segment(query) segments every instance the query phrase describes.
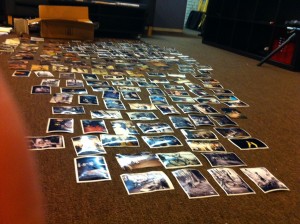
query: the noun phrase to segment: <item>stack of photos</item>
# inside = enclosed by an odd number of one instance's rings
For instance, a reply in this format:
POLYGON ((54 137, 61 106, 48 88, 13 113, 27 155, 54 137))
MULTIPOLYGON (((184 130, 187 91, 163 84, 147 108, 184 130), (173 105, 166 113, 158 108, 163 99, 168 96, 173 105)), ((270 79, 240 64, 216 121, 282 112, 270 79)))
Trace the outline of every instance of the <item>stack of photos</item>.
POLYGON ((219 195, 216 191, 203 175, 198 170, 192 169, 179 169, 181 170, 172 171, 172 173, 175 177, 179 184, 187 195, 189 199, 194 199, 199 198, 210 197, 219 196, 219 195))
MULTIPOLYGON (((202 167, 209 166, 209 172, 227 195, 253 194, 254 192, 235 171, 227 167, 247 166, 236 153, 226 151, 214 131, 224 137, 221 141, 228 141, 242 150, 265 149, 269 147, 260 140, 252 137, 246 130, 239 128, 236 122, 247 117, 236 107, 250 107, 238 98, 232 90, 224 89, 221 83, 213 77, 212 67, 198 62, 194 59, 171 48, 162 48, 138 41, 97 41, 93 42, 67 41, 51 42, 46 39, 44 43, 22 43, 17 47, 0 47, 3 51, 14 52, 9 57, 8 63, 15 81, 24 81, 29 79, 15 79, 15 77, 23 77, 32 78, 31 72, 40 80, 27 91, 34 98, 43 98, 50 103, 52 111, 59 118, 48 118, 46 133, 60 133, 64 135, 34 136, 27 137, 29 150, 60 149, 65 148, 65 136, 70 135, 77 158, 74 159, 76 179, 78 183, 112 180, 104 156, 108 147, 119 147, 113 150, 123 150, 127 153, 112 152, 123 172, 147 167, 150 172, 121 174, 121 179, 128 194, 137 194, 158 191, 172 190, 174 188, 167 174, 161 171, 153 171, 149 169, 170 169, 202 166, 197 154, 193 154, 187 147, 182 147, 182 150, 174 151, 174 147, 189 146, 193 152, 200 152, 207 161, 202 167), (81 130, 73 130, 81 125, 82 135, 77 136, 71 135, 81 130), (180 141, 178 134, 186 138, 184 144, 180 141), (146 151, 142 147, 154 149, 155 153, 146 151), (139 138, 145 142, 140 147, 139 138), (77 100, 72 100, 76 94, 77 100), (218 111, 215 107, 222 108, 218 111), (74 118, 68 117, 75 114, 74 118)), ((197 169, 179 169, 172 172, 181 187, 190 199, 216 196, 220 196, 202 174, 197 169)), ((289 190, 286 186, 272 175, 266 168, 241 168, 242 172, 248 176, 264 193, 280 190, 289 190)))
POLYGON ((157 155, 147 152, 139 152, 141 153, 131 154, 116 154, 116 156, 115 156, 121 168, 126 170, 130 170, 143 168, 150 167, 156 167, 161 166, 161 164, 157 156, 157 155))
POLYGON ((150 172, 142 173, 122 174, 121 177, 122 180, 126 190, 129 195, 135 194, 148 193, 159 191, 173 190, 174 188, 173 184, 165 173, 161 171, 152 171, 150 172))
POLYGON ((104 157, 102 156, 88 156, 84 157, 74 158, 76 178, 77 183, 93 182, 111 180, 111 177, 104 157))

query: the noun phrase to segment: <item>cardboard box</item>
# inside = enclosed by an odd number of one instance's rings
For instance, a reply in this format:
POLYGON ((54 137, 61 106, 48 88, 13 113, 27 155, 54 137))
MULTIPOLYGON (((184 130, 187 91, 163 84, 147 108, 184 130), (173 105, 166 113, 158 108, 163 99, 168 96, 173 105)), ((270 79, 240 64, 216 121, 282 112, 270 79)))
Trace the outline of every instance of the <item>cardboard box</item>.
POLYGON ((41 37, 46 38, 76 39, 85 40, 94 40, 94 27, 93 23, 89 19, 88 11, 88 7, 68 6, 56 6, 40 5, 39 8, 40 31, 41 37))

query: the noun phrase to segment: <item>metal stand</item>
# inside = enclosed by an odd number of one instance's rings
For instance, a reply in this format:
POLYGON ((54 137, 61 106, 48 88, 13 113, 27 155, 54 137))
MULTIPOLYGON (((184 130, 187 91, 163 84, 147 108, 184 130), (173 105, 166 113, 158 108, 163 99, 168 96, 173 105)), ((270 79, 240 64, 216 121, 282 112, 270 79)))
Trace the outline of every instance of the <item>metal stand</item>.
POLYGON ((296 32, 293 32, 283 43, 274 50, 268 55, 260 61, 257 65, 257 66, 261 66, 264 63, 269 59, 276 53, 280 50, 287 44, 296 36, 296 32))

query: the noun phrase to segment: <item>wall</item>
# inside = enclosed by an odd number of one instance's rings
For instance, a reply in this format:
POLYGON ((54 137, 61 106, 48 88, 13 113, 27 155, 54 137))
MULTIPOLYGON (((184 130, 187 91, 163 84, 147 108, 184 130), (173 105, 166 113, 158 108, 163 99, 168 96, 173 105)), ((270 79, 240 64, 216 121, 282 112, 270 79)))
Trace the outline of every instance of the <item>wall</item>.
POLYGON ((186 9, 187 0, 156 0, 156 5, 154 19, 154 30, 159 30, 159 28, 165 29, 167 31, 182 31, 184 26, 184 22, 186 9))

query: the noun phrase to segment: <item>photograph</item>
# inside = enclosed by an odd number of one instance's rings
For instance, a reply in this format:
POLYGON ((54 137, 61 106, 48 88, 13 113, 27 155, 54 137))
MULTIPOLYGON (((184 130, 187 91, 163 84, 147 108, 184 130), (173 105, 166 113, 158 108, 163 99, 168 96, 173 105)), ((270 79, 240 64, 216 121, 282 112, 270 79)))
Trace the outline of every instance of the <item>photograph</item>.
POLYGON ((215 134, 215 133, 210 130, 204 129, 193 130, 189 130, 181 129, 182 134, 184 135, 186 139, 197 140, 218 140, 218 138, 215 134))
POLYGON ((133 92, 141 92, 141 89, 139 87, 131 86, 119 86, 117 87, 120 92, 128 92, 126 91, 133 92))
POLYGON ((235 119, 245 119, 247 118, 243 113, 238 110, 234 108, 224 108, 220 109, 230 118, 235 119))
POLYGON ((156 87, 159 86, 155 83, 141 82, 137 82, 138 86, 141 87, 156 87))
POLYGON ((230 168, 211 168, 213 169, 208 169, 208 171, 221 188, 223 189, 227 196, 242 195, 251 194, 255 194, 255 191, 251 189, 249 185, 232 169, 230 168))
POLYGON ((163 115, 172 114, 180 114, 180 112, 176 110, 174 106, 172 105, 156 105, 156 106, 160 111, 163 115))
POLYGON ((157 191, 173 190, 175 188, 174 187, 167 175, 164 172, 160 171, 151 171, 149 172, 142 173, 138 173, 122 174, 121 177, 122 181, 128 194, 131 195, 136 194, 149 193, 157 191))
POLYGON ((229 128, 214 128, 222 137, 227 138, 248 138, 252 136, 243 129, 235 127, 231 127, 229 128))
POLYGON ((85 73, 87 74, 82 74, 82 78, 86 80, 98 80, 99 79, 97 75, 95 74, 89 73, 85 73))
POLYGON ((111 121, 111 124, 113 129, 115 133, 116 134, 130 135, 130 134, 134 135, 139 134, 137 129, 132 121, 124 120, 117 120, 115 121, 111 121))
POLYGON ((31 71, 29 70, 17 70, 11 75, 14 77, 30 77, 31 71))
POLYGON ((150 96, 151 95, 157 95, 164 96, 165 95, 163 91, 159 88, 147 88, 147 90, 150 96))
POLYGON ((102 156, 86 156, 84 157, 74 158, 74 160, 76 179, 77 183, 84 183, 91 182, 104 181, 111 180, 111 177, 104 157, 102 156))
POLYGON ((265 193, 267 193, 275 191, 280 191, 284 190, 285 191, 289 191, 289 188, 283 183, 274 176, 264 167, 257 167, 255 168, 240 168, 241 171, 252 181, 265 193))
POLYGON ((103 99, 106 109, 111 110, 126 110, 126 108, 121 100, 104 99, 103 99))
POLYGON ((234 107, 232 108, 239 107, 248 107, 250 106, 246 103, 242 101, 232 101, 234 102, 228 101, 224 101, 223 103, 229 107, 231 108, 234 107))
POLYGON ((88 94, 87 90, 84 88, 74 88, 62 87, 61 89, 60 87, 61 93, 79 94, 88 94))
POLYGON ((130 119, 131 120, 143 120, 141 121, 150 120, 157 120, 158 118, 155 114, 154 112, 126 112, 126 113, 130 119))
POLYGON ((83 106, 53 106, 52 109, 52 114, 75 114, 73 115, 78 114, 85 114, 85 111, 83 106))
POLYGON ((199 170, 191 169, 180 169, 178 170, 172 171, 172 173, 175 177, 179 184, 187 195, 189 199, 193 199, 218 196, 220 195, 217 192, 207 180, 200 172, 199 170))
POLYGON ((73 95, 72 94, 64 93, 54 93, 50 100, 50 103, 62 103, 71 104, 73 99, 73 95))
POLYGON ((222 95, 226 95, 224 94, 230 95, 234 95, 234 94, 231 90, 225 89, 212 89, 211 91, 217 95, 221 94, 222 95))
POLYGON ((55 149, 60 149, 65 148, 64 136, 60 135, 51 135, 49 136, 29 136, 27 137, 28 147, 29 150, 36 150, 55 149))
POLYGON ((141 100, 141 99, 137 92, 128 91, 124 92, 126 91, 122 91, 121 93, 124 100, 141 100))
POLYGON ((82 80, 74 79, 67 79, 66 82, 66 87, 84 87, 84 84, 82 80))
POLYGON ((191 89, 190 92, 191 92, 197 96, 198 96, 197 100, 199 97, 205 97, 210 96, 207 92, 201 89, 191 89))
POLYGON ((122 169, 127 170, 139 169, 149 167, 157 167, 162 166, 157 156, 156 155, 149 152, 138 152, 140 153, 130 154, 116 154, 116 156, 115 156, 119 164, 122 169))
POLYGON ((161 79, 153 78, 149 78, 149 81, 152 83, 157 83, 155 84, 161 83, 165 84, 170 82, 169 81, 168 79, 161 79))
POLYGON ((246 166, 246 165, 235 153, 229 152, 220 152, 222 153, 215 152, 212 152, 208 153, 201 153, 208 161, 211 166, 214 167, 229 167, 242 166, 246 166))
POLYGON ((221 95, 216 95, 216 98, 221 101, 231 101, 229 102, 234 101, 239 101, 239 100, 236 96, 230 95, 223 95, 219 94, 221 95))
POLYGON ((139 143, 137 137, 134 135, 117 135, 101 134, 100 137, 102 144, 105 147, 139 147, 139 143))
POLYGON ((112 82, 112 85, 121 86, 133 86, 133 83, 130 81, 118 80, 114 80, 110 82, 112 82))
POLYGON ((211 119, 212 118, 219 126, 237 126, 237 123, 233 121, 225 115, 221 115, 222 114, 218 115, 209 115, 211 119))
POLYGON ((267 149, 269 148, 265 143, 258 139, 254 138, 246 138, 244 139, 229 139, 229 141, 240 149, 242 150, 263 149, 267 149))
POLYGON ((51 88, 50 86, 40 85, 35 85, 37 86, 32 86, 31 90, 31 94, 51 94, 51 88))
POLYGON ((177 106, 180 110, 182 110, 183 113, 201 113, 193 106, 197 104, 184 104, 178 103, 177 106))
POLYGON ((220 114, 216 109, 209 105, 203 104, 204 105, 196 104, 194 106, 196 110, 197 110, 202 113, 207 115, 214 114, 220 114))
POLYGON ((91 120, 83 119, 81 120, 80 121, 81 125, 83 134, 96 133, 108 133, 108 131, 105 124, 105 121, 101 119, 95 120, 96 119, 91 120))
POLYGON ((141 130, 144 133, 152 134, 153 133, 174 133, 174 132, 170 125, 166 123, 164 123, 158 122, 160 123, 138 123, 136 124, 141 130))
POLYGON ((120 100, 120 93, 117 91, 109 91, 105 90, 104 92, 103 90, 102 97, 102 98, 107 99, 120 100))
POLYGON ((176 116, 169 116, 169 118, 171 121, 175 129, 191 128, 195 128, 195 127, 188 117, 176 116))
POLYGON ((78 102, 79 104, 90 105, 99 105, 99 104, 97 96, 93 95, 79 95, 78 98, 78 102))
POLYGON ((184 86, 180 85, 175 85, 165 84, 163 85, 165 89, 174 90, 185 90, 184 86))
POLYGON ((122 119, 122 113, 121 115, 120 111, 103 110, 92 110, 91 112, 90 110, 91 116, 92 119, 98 118, 103 119, 122 119))
POLYGON ((220 102, 214 97, 196 97, 198 98, 193 98, 200 104, 220 104, 220 102))
POLYGON ((45 86, 55 87, 59 87, 60 81, 59 79, 42 79, 41 83, 40 84, 40 85, 45 86))
POLYGON ((98 92, 111 91, 115 91, 115 88, 110 86, 103 86, 91 85, 91 87, 93 91, 94 92, 98 92))
POLYGON ((34 73, 35 73, 37 77, 54 77, 54 76, 51 72, 47 71, 34 71, 34 73))
POLYGON ((207 115, 191 114, 187 115, 189 116, 196 126, 215 126, 213 122, 211 120, 207 115))
POLYGON ((226 151, 224 147, 220 142, 216 141, 198 140, 190 139, 186 139, 187 144, 188 144, 192 151, 197 152, 208 152, 221 151, 226 151))
POLYGON ((173 96, 169 96, 173 102, 177 102, 188 103, 195 103, 195 100, 191 97, 185 97, 173 96))
POLYGON ((154 104, 142 103, 128 103, 130 107, 131 110, 157 110, 157 109, 154 104))
POLYGON ((183 146, 179 139, 176 137, 172 135, 162 135, 158 136, 142 136, 142 138, 145 142, 150 148, 159 148, 170 147, 174 147, 183 146))
POLYGON ((81 135, 83 136, 72 137, 71 139, 77 156, 88 155, 102 154, 106 154, 106 152, 100 141, 98 137, 94 135, 81 135))
POLYGON ((65 72, 61 72, 63 73, 59 73, 59 78, 64 79, 75 79, 75 73, 65 72))
POLYGON ((156 154, 158 157, 163 166, 167 169, 172 169, 188 167, 201 166, 202 166, 202 164, 198 158, 192 153, 188 151, 181 151, 183 152, 165 153, 158 153, 156 154))
POLYGON ((158 105, 163 104, 168 104, 168 103, 167 99, 163 96, 155 95, 150 95, 149 98, 152 104, 158 105))
POLYGON ((110 86, 108 82, 109 81, 97 80, 86 80, 86 84, 89 86, 98 87, 106 87, 110 86))
POLYGON ((74 119, 72 118, 49 118, 48 121, 46 133, 57 132, 62 132, 73 133, 74 131, 74 119))

